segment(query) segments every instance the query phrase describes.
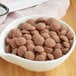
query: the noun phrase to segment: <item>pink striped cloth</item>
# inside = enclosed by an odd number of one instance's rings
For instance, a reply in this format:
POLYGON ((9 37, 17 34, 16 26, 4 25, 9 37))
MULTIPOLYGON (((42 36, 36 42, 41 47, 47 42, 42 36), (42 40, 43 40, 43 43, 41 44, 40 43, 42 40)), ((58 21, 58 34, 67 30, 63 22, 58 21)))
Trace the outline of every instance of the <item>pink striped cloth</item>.
MULTIPOLYGON (((36 6, 25 9, 13 12, 9 14, 6 20, 3 24, 0 25, 0 32, 12 21, 18 18, 23 17, 29 15, 46 15, 47 17, 47 15, 51 17, 52 15, 52 17, 61 18, 65 15, 67 10, 69 6, 70 5, 69 0, 48 0, 47 2, 37 5, 36 6)), ((1 1, 2 1, 3 0, 1 0, 1 1)))

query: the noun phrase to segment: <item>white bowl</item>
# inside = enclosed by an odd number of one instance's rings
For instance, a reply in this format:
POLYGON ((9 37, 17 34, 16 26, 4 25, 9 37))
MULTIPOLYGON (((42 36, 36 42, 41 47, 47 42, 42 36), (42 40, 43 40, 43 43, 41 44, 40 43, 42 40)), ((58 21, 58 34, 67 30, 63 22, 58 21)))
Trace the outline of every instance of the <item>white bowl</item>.
POLYGON ((40 72, 47 71, 54 68, 58 66, 66 60, 70 55, 74 49, 75 45, 75 35, 72 29, 68 24, 61 20, 57 19, 60 23, 65 25, 74 35, 73 43, 72 46, 67 54, 62 57, 55 60, 49 61, 40 61, 42 62, 38 61, 34 61, 22 58, 18 56, 11 54, 5 53, 5 38, 10 30, 17 27, 20 23, 25 21, 30 18, 36 19, 40 17, 43 17, 48 18, 50 17, 40 16, 26 16, 22 18, 20 18, 18 19, 9 24, 4 30, 1 34, 0 37, 0 56, 7 61, 12 63, 15 64, 16 64, 26 69, 33 71, 40 72))

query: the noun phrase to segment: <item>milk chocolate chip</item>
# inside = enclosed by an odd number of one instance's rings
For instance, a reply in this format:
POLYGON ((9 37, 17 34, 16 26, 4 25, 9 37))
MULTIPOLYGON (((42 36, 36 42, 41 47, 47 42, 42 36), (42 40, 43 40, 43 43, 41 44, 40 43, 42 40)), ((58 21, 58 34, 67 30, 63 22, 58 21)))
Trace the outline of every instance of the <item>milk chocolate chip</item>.
POLYGON ((16 39, 16 45, 21 46, 26 44, 26 39, 24 37, 20 37, 16 39))
POLYGON ((46 39, 50 37, 48 33, 42 33, 41 36, 46 39))
POLYGON ((54 58, 53 54, 47 54, 47 55, 50 60, 54 60, 54 58))
POLYGON ((47 21, 47 25, 48 23, 50 25, 50 29, 53 31, 58 31, 60 29, 60 25, 58 21, 57 20, 53 18, 49 18, 47 21))
POLYGON ((45 46, 50 48, 55 47, 56 43, 53 39, 49 38, 45 40, 45 46))
POLYGON ((44 43, 44 38, 43 37, 39 35, 35 35, 34 39, 34 43, 39 46, 43 45, 44 43))
POLYGON ((16 42, 17 38, 14 38, 10 40, 10 43, 9 43, 12 48, 16 48, 17 47, 16 42))
POLYGON ((18 55, 22 57, 23 57, 23 56, 27 50, 26 46, 20 46, 18 49, 18 55))
POLYGON ((11 49, 10 45, 6 45, 5 50, 6 53, 10 53, 11 51, 11 49))
POLYGON ((22 35, 21 31, 18 29, 13 29, 8 33, 10 34, 8 34, 10 38, 13 37, 11 38, 17 37, 15 38, 20 37, 22 36, 22 35))
POLYGON ((31 44, 29 44, 28 46, 27 44, 27 49, 31 51, 35 51, 34 50, 35 45, 31 44))
POLYGON ((36 25, 36 23, 34 19, 28 19, 27 22, 28 23, 34 26, 36 25))
POLYGON ((61 57, 62 55, 62 51, 59 49, 55 49, 53 53, 55 58, 56 58, 56 59, 61 57))
POLYGON ((17 48, 16 48, 12 50, 12 54, 16 55, 18 51, 17 48))
POLYGON ((35 56, 33 52, 31 51, 27 51, 24 56, 26 59, 34 60, 35 56))
POLYGON ((41 46, 35 46, 34 51, 40 53, 44 52, 44 48, 41 46))
POLYGON ((35 59, 37 61, 45 61, 46 60, 46 56, 42 55, 37 55, 35 59))
POLYGON ((30 30, 35 30, 35 27, 28 23, 22 23, 19 25, 19 29, 24 30, 30 31, 28 30, 32 31, 30 30))
POLYGON ((43 23, 38 23, 36 26, 36 27, 38 30, 42 30, 46 28, 46 25, 43 23))
POLYGON ((24 34, 23 37, 28 40, 32 39, 32 36, 29 34, 24 34))

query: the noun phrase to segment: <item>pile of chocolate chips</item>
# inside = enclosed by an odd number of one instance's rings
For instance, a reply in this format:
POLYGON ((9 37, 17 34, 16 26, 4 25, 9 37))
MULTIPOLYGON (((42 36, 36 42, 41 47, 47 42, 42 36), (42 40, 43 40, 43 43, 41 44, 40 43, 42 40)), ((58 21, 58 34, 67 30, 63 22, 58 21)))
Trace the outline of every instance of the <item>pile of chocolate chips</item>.
POLYGON ((67 53, 72 45, 74 36, 73 37, 73 33, 69 31, 67 27, 62 24, 59 23, 56 19, 52 18, 47 18, 49 19, 43 18, 42 17, 35 20, 33 19, 28 19, 27 21, 20 24, 19 25, 17 28, 10 30, 10 31, 5 39, 5 52, 8 53, 14 54, 23 58, 37 61, 42 61, 53 60, 61 57, 67 53))

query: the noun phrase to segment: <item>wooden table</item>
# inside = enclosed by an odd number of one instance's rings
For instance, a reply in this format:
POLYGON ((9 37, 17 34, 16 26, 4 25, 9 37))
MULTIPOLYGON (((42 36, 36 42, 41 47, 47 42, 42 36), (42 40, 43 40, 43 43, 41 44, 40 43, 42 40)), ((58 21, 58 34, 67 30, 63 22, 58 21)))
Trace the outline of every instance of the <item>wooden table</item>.
MULTIPOLYGON (((9 63, 4 60, 0 58, 0 76, 76 76, 76 47, 71 55, 63 64, 56 68, 47 72, 39 72, 41 73, 33 72, 29 71, 22 68, 16 65, 14 65, 10 63, 9 63)), ((75 25, 76 21, 75 23, 76 19, 76 0, 71 0, 71 5, 69 9, 69 11, 68 9, 66 16, 62 19, 65 21, 69 24, 70 24, 70 25, 75 31, 76 34, 76 23, 75 25)))

